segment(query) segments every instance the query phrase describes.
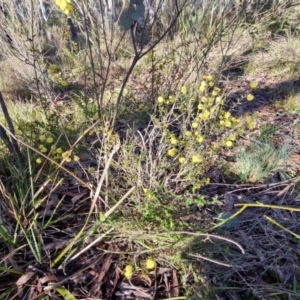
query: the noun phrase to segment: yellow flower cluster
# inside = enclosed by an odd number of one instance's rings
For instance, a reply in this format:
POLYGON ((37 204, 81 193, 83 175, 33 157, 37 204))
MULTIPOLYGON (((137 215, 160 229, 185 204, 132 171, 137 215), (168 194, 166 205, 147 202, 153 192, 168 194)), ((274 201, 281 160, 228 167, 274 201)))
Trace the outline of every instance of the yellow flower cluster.
MULTIPOLYGON (((212 75, 206 75, 201 82, 199 90, 200 90, 201 94, 199 101, 197 105, 197 110, 186 130, 183 129, 179 136, 177 136, 172 133, 164 133, 169 139, 170 148, 168 149, 167 154, 169 157, 176 158, 181 165, 185 165, 186 163, 199 164, 203 163, 203 157, 199 153, 195 153, 195 151, 190 152, 190 147, 196 149, 197 145, 201 144, 206 140, 202 132, 207 123, 214 118, 217 113, 218 107, 224 104, 221 94, 221 89, 216 86, 216 78, 212 75)), ((180 88, 180 95, 185 95, 188 93, 187 87, 184 86, 180 88)), ((158 103, 162 104, 167 102, 161 95, 158 99, 158 103)), ((181 98, 185 102, 185 98, 181 98)), ((180 103, 180 96, 179 97, 179 105, 180 103)))
POLYGON ((233 142, 235 142, 237 138, 236 134, 231 134, 228 138, 227 136, 227 140, 225 142, 225 146, 229 148, 233 146, 233 142))
MULTIPOLYGON (((224 105, 225 103, 222 91, 215 76, 211 75, 206 75, 202 77, 198 92, 185 86, 180 87, 175 101, 172 96, 166 98, 160 95, 157 100, 159 109, 165 114, 164 123, 160 124, 163 129, 162 136, 167 142, 168 147, 165 155, 174 162, 179 162, 173 166, 180 169, 186 183, 193 186, 193 189, 198 189, 209 182, 204 173, 208 164, 208 159, 215 157, 216 153, 223 147, 231 148, 237 142, 238 136, 244 134, 245 129, 254 130, 257 126, 252 117, 246 118, 246 121, 241 122, 240 118, 232 115, 230 111, 225 110, 224 105), (170 130, 173 120, 179 130, 175 133, 170 130), (168 110, 166 104, 173 104, 172 109, 168 110)), ((258 82, 252 81, 249 84, 249 91, 245 94, 245 98, 249 101, 253 101, 256 97, 251 93, 259 87, 258 82)), ((151 198, 150 192, 148 192, 146 197, 151 198)))
MULTIPOLYGON (((202 157, 198 155, 195 155, 191 157, 191 162, 195 164, 201 163, 203 161, 202 157)), ((174 148, 173 148, 168 151, 168 156, 173 157, 178 153, 178 150, 174 148), (174 154, 176 150, 176 154, 174 156, 174 154)), ((184 156, 180 156, 178 159, 179 163, 184 164, 186 162, 186 158, 184 156)))
MULTIPOLYGON (((200 92, 207 92, 207 89, 215 86, 215 76, 211 75, 207 75, 203 76, 203 79, 200 85, 200 89, 199 87, 200 92)), ((217 90, 219 89, 215 87, 216 91, 212 93, 214 97, 215 96, 218 94, 217 90)), ((220 92, 220 89, 219 90, 220 92)))
POLYGON ((74 7, 71 2, 71 0, 55 0, 56 5, 59 6, 60 9, 67 15, 68 15, 74 11, 74 7))
MULTIPOLYGON (((40 141, 45 143, 51 145, 54 141, 52 137, 46 137, 45 135, 41 135, 39 138, 40 141)), ((42 153, 47 153, 50 149, 49 150, 48 145, 40 144, 38 147, 39 151, 42 153)), ((41 160, 41 159, 36 162, 40 163, 42 162, 41 160)))
POLYGON ((175 101, 173 96, 170 96, 166 98, 162 97, 164 96, 159 96, 157 100, 158 104, 161 105, 165 104, 166 105, 173 104, 174 102, 175 101))
POLYGON ((253 130, 257 128, 257 124, 253 117, 254 116, 248 115, 247 115, 245 119, 247 127, 249 130, 253 130))
MULTIPOLYGON (((249 84, 250 88, 253 90, 254 90, 258 89, 259 85, 258 82, 254 81, 251 81, 249 84)), ((253 94, 251 93, 249 93, 246 95, 246 99, 249 101, 253 101, 255 98, 253 94)))
MULTIPOLYGON (((76 155, 74 155, 72 160, 71 155, 70 151, 65 151, 64 153, 61 147, 56 148, 53 144, 54 143, 54 139, 52 137, 48 137, 44 135, 39 136, 39 141, 42 142, 38 147, 39 151, 44 154, 51 151, 52 157, 52 159, 56 160, 63 159, 67 162, 71 162, 73 160, 73 161, 77 162, 81 159, 76 155)), ((41 164, 43 161, 41 157, 39 157, 35 160, 37 164, 41 164)))
POLYGON ((221 127, 231 128, 235 127, 235 125, 240 123, 240 119, 238 118, 233 117, 229 111, 222 111, 219 116, 219 123, 221 127))
MULTIPOLYGON (((125 267, 123 272, 124 276, 127 280, 131 280, 132 277, 135 272, 134 266, 131 264, 127 264, 125 267)), ((148 257, 144 263, 144 267, 147 271, 152 270, 156 267, 156 261, 152 258, 148 257)))

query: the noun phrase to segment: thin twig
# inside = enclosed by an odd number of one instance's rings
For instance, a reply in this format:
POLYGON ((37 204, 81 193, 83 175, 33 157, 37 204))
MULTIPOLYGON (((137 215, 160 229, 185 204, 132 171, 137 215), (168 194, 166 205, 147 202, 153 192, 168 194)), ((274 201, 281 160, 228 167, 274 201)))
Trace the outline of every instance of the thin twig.
POLYGON ((76 254, 71 258, 70 258, 69 262, 73 260, 89 249, 94 245, 100 241, 107 235, 111 233, 114 229, 115 228, 112 228, 97 238, 91 243, 84 248, 76 254))
POLYGON ((192 257, 198 258, 214 263, 219 265, 228 267, 232 267, 232 265, 226 264, 216 260, 210 259, 199 254, 196 254, 188 253, 186 254, 192 257))
MULTIPOLYGON (((176 11, 176 14, 172 21, 168 27, 164 32, 148 49, 143 52, 137 52, 136 46, 135 43, 134 35, 132 33, 132 40, 135 53, 135 56, 134 56, 130 67, 124 79, 117 99, 114 112, 113 119, 111 125, 112 129, 115 126, 116 122, 119 112, 119 107, 121 103, 123 92, 130 76, 131 76, 132 72, 136 65, 139 60, 146 55, 156 47, 156 45, 160 43, 170 31, 175 24, 182 12, 184 8, 188 1, 186 0, 185 0, 181 7, 181 8, 176 11)), ((131 31, 132 31, 135 25, 135 23, 133 23, 131 27, 131 31)), ((177 0, 176 0, 176 6, 178 9, 178 5, 177 0)))

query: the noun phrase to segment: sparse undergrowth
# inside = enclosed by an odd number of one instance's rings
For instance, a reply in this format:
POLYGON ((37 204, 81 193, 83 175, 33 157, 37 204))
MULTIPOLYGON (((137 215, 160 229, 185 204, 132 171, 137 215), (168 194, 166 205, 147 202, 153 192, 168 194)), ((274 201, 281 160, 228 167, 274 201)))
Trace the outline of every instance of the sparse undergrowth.
MULTIPOLYGON (((91 12, 71 1, 55 1, 59 8, 56 29, 51 26, 56 54, 50 58, 38 49, 45 37, 39 36, 38 41, 26 26, 14 35, 13 26, 6 31, 19 48, 5 48, 5 55, 30 55, 27 62, 32 68, 19 66, 26 90, 9 86, 10 99, 1 109, 7 109, 14 126, 14 133, 4 112, 0 117, 0 125, 10 140, 1 140, 0 185, 0 299, 158 299, 297 299, 300 291, 299 252, 299 157, 299 106, 297 69, 298 47, 297 26, 292 22, 298 8, 274 7, 270 10, 257 7, 259 14, 251 16, 247 10, 238 16, 239 8, 222 15, 214 5, 215 14, 195 14, 189 19, 190 7, 184 7, 173 40, 165 40, 146 53, 165 28, 158 21, 150 43, 144 46, 137 26, 136 46, 131 41, 136 33, 131 28, 131 38, 121 34, 120 27, 111 33, 103 22, 100 33, 95 24, 86 24, 80 19, 86 12, 91 23, 98 20, 91 12), (81 44, 73 31, 72 20, 76 20, 90 42, 81 44), (7 146, 15 137, 23 157, 9 153, 7 146), (67 28, 71 31, 69 40, 58 35, 67 28), (283 53, 286 46, 292 54, 292 62, 283 53), (66 20, 70 27, 65 27, 64 14, 73 18, 66 20), (278 78, 281 69, 290 74, 278 78), (276 18, 276 9, 283 9, 280 17, 276 18), (272 61, 272 66, 266 69, 267 61, 272 61), (273 32, 267 39, 267 29, 273 32), (29 95, 31 99, 16 99, 29 95)), ((120 24, 127 27, 126 18, 132 14, 129 6, 120 24)), ((139 15, 143 9, 138 0, 134 12, 139 15)), ((17 25, 13 18, 4 19, 8 26, 17 25)), ((171 17, 162 10, 162 21, 171 17)), ((28 11, 20 16, 26 18, 28 11)))

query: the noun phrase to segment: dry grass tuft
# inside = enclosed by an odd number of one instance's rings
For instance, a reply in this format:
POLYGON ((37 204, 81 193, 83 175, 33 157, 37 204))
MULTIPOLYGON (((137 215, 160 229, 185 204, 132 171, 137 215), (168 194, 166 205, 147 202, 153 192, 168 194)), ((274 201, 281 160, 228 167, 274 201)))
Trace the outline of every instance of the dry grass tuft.
POLYGON ((27 98, 31 95, 34 84, 34 72, 33 67, 23 62, 19 59, 15 57, 11 57, 0 62, 0 90, 2 91, 4 98, 13 100, 17 100, 20 98, 27 98))

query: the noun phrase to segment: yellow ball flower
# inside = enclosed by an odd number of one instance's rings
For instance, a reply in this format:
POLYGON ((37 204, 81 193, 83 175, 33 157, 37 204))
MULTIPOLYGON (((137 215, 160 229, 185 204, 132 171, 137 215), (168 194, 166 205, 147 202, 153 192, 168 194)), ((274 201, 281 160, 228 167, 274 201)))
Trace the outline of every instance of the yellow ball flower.
POLYGON ((194 128, 194 129, 198 127, 199 125, 199 123, 197 122, 193 122, 192 124, 192 128, 194 128))
POLYGON ((129 265, 128 264, 125 268, 124 274, 125 278, 129 280, 131 279, 134 272, 134 270, 133 266, 129 265))
POLYGON ((230 128, 232 125, 232 123, 228 120, 224 122, 225 127, 230 128))
POLYGON ((79 156, 75 155, 74 156, 73 160, 76 162, 78 162, 80 160, 79 156))
POLYGON ((203 92, 206 90, 206 87, 201 85, 199 89, 202 93, 203 92))
POLYGON ((198 143, 202 143, 204 139, 202 135, 198 135, 196 138, 196 142, 198 143))
POLYGON ((178 143, 178 139, 176 137, 172 137, 170 141, 171 144, 173 145, 177 145, 178 143))
POLYGON ((257 89, 258 87, 258 82, 254 81, 251 81, 250 83, 250 87, 253 89, 257 89))
POLYGON ((158 99, 158 103, 162 104, 164 102, 164 98, 161 96, 159 96, 158 99))
POLYGON ((204 120, 208 120, 210 116, 210 111, 207 110, 203 112, 202 115, 202 119, 204 120))
POLYGON ((217 96, 220 92, 221 91, 220 88, 216 87, 215 87, 212 93, 213 96, 217 96))
POLYGON ((55 153, 60 154, 62 153, 62 147, 61 149, 60 147, 56 149, 55 152, 55 153))
POLYGON ((224 117, 225 119, 229 119, 231 117, 231 113, 229 112, 225 112, 224 117))
POLYGON ((255 122, 252 122, 248 123, 248 129, 250 130, 254 130, 256 127, 256 123, 255 122))
POLYGON ((183 164, 185 162, 185 158, 183 157, 179 157, 179 159, 178 159, 181 164, 183 164))
POLYGON ((211 106, 214 104, 215 99, 213 97, 209 97, 211 98, 208 98, 208 105, 211 106))
POLYGON ((153 258, 149 258, 147 259, 145 264, 147 269, 154 269, 156 264, 155 260, 151 259, 153 258))
POLYGON ((66 151, 62 153, 61 156, 63 158, 67 157, 69 153, 67 152, 69 151, 66 151))
POLYGON ((184 94, 188 93, 187 92, 187 89, 184 85, 181 89, 181 93, 184 94))
POLYGON ((43 142, 43 141, 47 140, 46 139, 45 135, 41 135, 39 138, 39 140, 43 142))
POLYGON ((247 100, 249 101, 253 101, 254 100, 254 96, 252 94, 248 94, 246 97, 247 100))
POLYGON ((235 134, 231 134, 229 137, 229 140, 234 141, 236 141, 236 135, 235 134))
POLYGON ((226 143, 225 143, 227 147, 232 147, 233 146, 233 142, 231 140, 227 140, 226 143))
POLYGON ((46 139, 46 142, 49 144, 53 143, 53 141, 54 141, 52 137, 50 137, 46 139))
POLYGON ((224 105, 224 99, 223 101, 222 97, 218 96, 219 97, 216 97, 215 101, 216 99, 216 103, 223 105, 224 105))
POLYGON ((202 81, 200 85, 201 86, 206 87, 207 86, 207 82, 206 81, 202 81))
POLYGON ((40 150, 42 153, 46 153, 48 151, 46 147, 44 147, 40 150))
POLYGON ((192 162, 195 163, 201 163, 202 162, 202 158, 199 156, 192 156, 192 162))
POLYGON ((173 148, 169 149, 167 153, 169 155, 167 156, 173 157, 177 155, 178 154, 178 150, 176 148, 173 148))
POLYGON ((37 158, 36 161, 37 164, 41 164, 42 163, 42 159, 41 158, 37 158))
POLYGON ((186 131, 184 134, 188 137, 190 137, 192 134, 192 132, 190 131, 186 131))

